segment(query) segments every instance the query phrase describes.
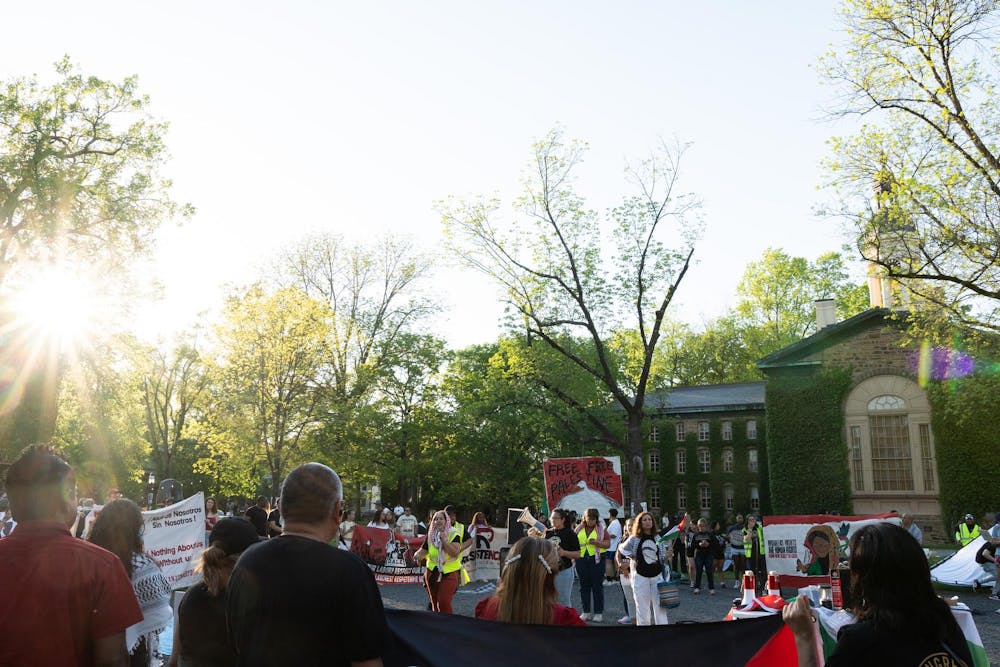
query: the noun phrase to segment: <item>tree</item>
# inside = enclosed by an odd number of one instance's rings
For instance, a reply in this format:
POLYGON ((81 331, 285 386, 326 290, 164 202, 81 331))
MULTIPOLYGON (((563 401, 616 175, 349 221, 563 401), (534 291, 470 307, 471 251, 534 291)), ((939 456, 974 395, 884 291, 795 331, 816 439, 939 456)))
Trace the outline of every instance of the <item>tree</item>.
POLYGON ((60 252, 80 262, 98 255, 118 262, 148 248, 152 233, 160 223, 180 210, 167 194, 171 183, 157 172, 167 155, 163 141, 165 125, 150 118, 147 98, 139 94, 135 77, 117 83, 81 75, 66 58, 55 66, 60 80, 46 87, 33 78, 12 80, 0 90, 0 289, 15 268, 35 259, 61 259, 60 252))
POLYGON ((996 93, 998 4, 990 0, 846 0, 842 12, 849 40, 845 47, 821 60, 822 74, 842 92, 833 109, 835 115, 856 114, 873 118, 853 135, 833 140, 833 155, 827 162, 831 183, 842 200, 836 212, 850 219, 861 255, 888 278, 903 284, 918 302, 929 302, 924 318, 942 310, 963 323, 1000 332, 1000 110, 996 93))
MULTIPOLYGON (((573 171, 583 158, 585 146, 577 142, 564 143, 561 132, 555 129, 535 145, 532 180, 515 209, 516 217, 509 225, 499 222, 499 201, 482 199, 442 205, 443 218, 458 258, 499 282, 516 317, 512 324, 526 331, 529 340, 549 347, 598 381, 625 415, 626 438, 605 418, 574 404, 602 425, 608 443, 631 459, 630 486, 635 504, 647 496, 642 452, 644 404, 654 357, 667 309, 688 267, 698 226, 690 220, 700 204, 691 194, 681 194, 676 186, 683 149, 663 147, 640 165, 626 169, 627 178, 637 191, 608 212, 605 225, 599 215, 587 209, 573 187, 573 171), (642 345, 635 371, 625 375, 617 365, 608 344, 625 322, 631 322, 642 345), (583 355, 567 343, 577 334, 585 339, 591 354, 583 355), (615 242, 614 252, 605 252, 602 241, 610 236, 615 242), (671 248, 665 240, 671 233, 679 249, 671 248)), ((562 399, 558 386, 551 383, 546 388, 562 399)))
MULTIPOLYGON (((167 156, 163 140, 166 126, 150 117, 147 98, 139 93, 135 77, 117 83, 79 73, 66 58, 56 65, 57 81, 45 86, 34 77, 14 79, 0 85, 0 302, 11 302, 14 289, 43 273, 45 265, 73 271, 80 267, 104 277, 124 271, 132 259, 152 246, 152 235, 161 222, 176 215, 189 215, 190 207, 178 207, 169 197, 170 182, 158 173, 167 156)), ((51 342, 35 334, 28 341, 18 340, 16 315, 3 310, 0 321, 5 337, 2 353, 4 366, 13 367, 23 392, 19 404, 6 406, 0 430, 13 447, 50 438, 56 427, 57 392, 65 368, 51 342)), ((124 280, 104 281, 124 285, 124 280)))
POLYGON ((153 462, 159 479, 173 478, 175 472, 173 463, 181 445, 190 438, 189 418, 199 409, 208 377, 198 350, 193 343, 180 343, 169 356, 157 350, 150 350, 141 370, 142 376, 142 400, 144 411, 144 437, 151 446, 153 462))
POLYGON ((244 436, 236 441, 252 452, 261 452, 269 472, 272 495, 277 495, 286 470, 298 452, 302 436, 318 426, 318 407, 320 396, 317 379, 329 353, 326 344, 329 327, 329 312, 325 305, 310 298, 299 289, 285 288, 270 293, 257 284, 242 294, 232 295, 227 302, 223 322, 217 329, 220 354, 216 372, 222 395, 228 399, 229 428, 232 434, 244 436))

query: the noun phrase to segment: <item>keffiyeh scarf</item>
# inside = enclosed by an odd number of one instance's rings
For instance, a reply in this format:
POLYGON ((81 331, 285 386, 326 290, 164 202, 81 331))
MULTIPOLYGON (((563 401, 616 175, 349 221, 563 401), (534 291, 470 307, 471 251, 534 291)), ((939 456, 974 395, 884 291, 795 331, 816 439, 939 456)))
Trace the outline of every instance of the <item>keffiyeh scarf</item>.
POLYGON ((142 620, 126 629, 126 645, 130 654, 137 648, 140 640, 145 636, 151 663, 157 651, 159 633, 165 629, 172 617, 172 609, 170 605, 171 587, 155 562, 147 554, 137 553, 132 556, 132 585, 143 616, 142 620))

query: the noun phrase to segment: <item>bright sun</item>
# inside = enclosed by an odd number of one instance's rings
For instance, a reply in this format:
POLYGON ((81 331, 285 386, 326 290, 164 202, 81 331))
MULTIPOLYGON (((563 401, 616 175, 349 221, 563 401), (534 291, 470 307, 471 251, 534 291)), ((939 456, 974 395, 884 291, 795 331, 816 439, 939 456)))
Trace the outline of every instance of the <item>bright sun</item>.
POLYGON ((12 306, 17 318, 25 327, 50 340, 57 341, 62 348, 71 346, 89 331, 95 320, 96 291, 92 283, 83 276, 61 268, 50 268, 39 272, 28 280, 24 286, 12 294, 12 306))

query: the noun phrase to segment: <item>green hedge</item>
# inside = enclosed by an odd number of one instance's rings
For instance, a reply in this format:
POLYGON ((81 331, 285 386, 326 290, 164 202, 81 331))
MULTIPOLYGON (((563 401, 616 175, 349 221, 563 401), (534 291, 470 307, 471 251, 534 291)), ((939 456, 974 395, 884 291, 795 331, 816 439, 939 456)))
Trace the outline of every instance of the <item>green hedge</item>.
POLYGON ((1000 475, 1000 377, 992 373, 978 372, 962 379, 931 383, 926 388, 932 408, 932 427, 935 437, 942 517, 951 535, 963 514, 971 513, 979 519, 985 514, 1000 510, 1000 492, 996 483, 1000 475))
POLYGON ((850 387, 851 369, 828 369, 808 375, 771 376, 766 385, 766 416, 770 502, 773 511, 778 514, 795 514, 836 511, 846 514, 852 513, 850 482, 846 444, 843 439, 842 405, 850 387))

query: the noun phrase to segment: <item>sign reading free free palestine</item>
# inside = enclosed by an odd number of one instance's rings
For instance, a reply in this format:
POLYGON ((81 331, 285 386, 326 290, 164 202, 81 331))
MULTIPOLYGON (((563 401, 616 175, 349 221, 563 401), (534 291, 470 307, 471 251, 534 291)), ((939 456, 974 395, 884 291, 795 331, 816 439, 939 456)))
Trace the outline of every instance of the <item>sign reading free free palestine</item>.
POLYGON ((547 503, 550 508, 562 508, 575 511, 579 514, 589 507, 593 507, 599 510, 601 516, 607 516, 607 511, 612 508, 621 511, 624 502, 623 495, 620 458, 595 456, 553 459, 546 460, 543 464, 543 471, 547 503))

